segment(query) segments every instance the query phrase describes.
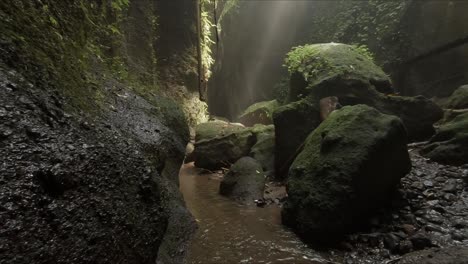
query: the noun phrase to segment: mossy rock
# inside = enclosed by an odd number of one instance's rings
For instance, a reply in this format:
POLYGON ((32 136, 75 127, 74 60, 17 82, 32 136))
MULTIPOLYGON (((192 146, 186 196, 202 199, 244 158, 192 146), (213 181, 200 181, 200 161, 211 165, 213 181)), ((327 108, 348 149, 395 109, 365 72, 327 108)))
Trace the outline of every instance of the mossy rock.
POLYGON ((255 134, 248 128, 220 121, 215 121, 201 124, 197 126, 195 148, 193 152, 193 156, 195 161, 195 165, 200 168, 211 169, 218 169, 229 166, 240 158, 249 154, 252 146, 255 144, 255 134))
POLYGON ((245 127, 227 122, 219 120, 215 120, 197 125, 195 133, 196 133, 195 140, 198 141, 205 139, 209 139, 217 137, 223 137, 233 133, 236 133, 245 130, 245 127))
POLYGON ((261 164, 264 171, 269 172, 274 171, 274 167, 275 133, 275 129, 273 125, 263 126, 265 125, 257 125, 251 130, 255 135, 256 139, 256 143, 252 148, 249 155, 255 159, 261 164))
POLYGON ((243 157, 233 164, 230 169, 224 177, 220 185, 219 194, 226 196, 238 201, 248 204, 253 204, 255 199, 262 199, 263 197, 265 182, 265 176, 261 164, 256 160, 250 157, 243 157))
POLYGON ((310 97, 314 103, 318 103, 320 99, 331 96, 337 96, 342 105, 348 105, 365 104, 373 107, 384 113, 395 115, 401 118, 408 131, 408 137, 410 141, 418 141, 427 139, 435 133, 433 124, 443 117, 443 110, 433 102, 421 96, 413 97, 390 96, 393 91, 388 77, 378 66, 374 64, 370 55, 360 48, 348 45, 333 44, 324 44, 308 45, 295 49, 289 53, 286 63, 291 73, 290 95, 289 101, 297 101, 304 97, 310 97))
POLYGON ((359 81, 363 87, 371 87, 383 93, 393 93, 391 82, 388 76, 374 63, 371 54, 362 48, 350 45, 334 43, 326 43, 324 44, 314 44, 297 47, 288 53, 285 63, 291 74, 291 79, 289 95, 289 101, 296 101, 310 94, 314 90, 324 88, 331 86, 343 86, 342 82, 346 80, 352 80, 359 81))
POLYGON ((467 109, 468 107, 468 85, 464 85, 455 90, 454 92, 449 98, 447 104, 446 103, 446 108, 453 109, 467 109))
POLYGON ((337 238, 353 229, 375 210, 389 201, 391 194, 396 188, 401 178, 411 170, 411 163, 407 149, 407 140, 406 131, 400 119, 394 116, 382 114, 375 109, 365 105, 347 106, 334 112, 315 130, 308 137, 303 150, 295 160, 290 169, 287 183, 288 199, 282 212, 283 223, 295 229, 295 231, 306 239, 322 241, 337 238))
POLYGON ((244 124, 246 126, 253 126, 256 124, 262 124, 267 125, 272 124, 272 116, 275 109, 280 105, 277 100, 268 101, 260 102, 254 104, 249 107, 240 115, 238 119, 240 123, 244 124))
POLYGON ((279 179, 285 179, 290 164, 291 164, 304 141, 307 137, 320 123, 320 110, 317 102, 310 98, 306 98, 299 101, 284 105, 274 111, 273 118, 275 129, 275 167, 276 177, 279 179))
POLYGON ((421 150, 421 153, 432 160, 445 164, 460 165, 468 163, 468 112, 455 117, 453 120, 441 126, 434 137, 430 140, 430 144, 421 150))

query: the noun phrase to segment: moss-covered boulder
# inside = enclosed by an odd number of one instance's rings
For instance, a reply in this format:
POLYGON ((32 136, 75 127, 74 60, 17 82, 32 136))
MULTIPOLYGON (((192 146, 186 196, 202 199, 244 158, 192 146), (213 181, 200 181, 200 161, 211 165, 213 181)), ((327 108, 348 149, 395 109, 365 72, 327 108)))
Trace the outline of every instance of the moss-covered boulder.
POLYGON ((341 85, 343 81, 353 80, 360 82, 361 86, 366 87, 371 87, 383 93, 392 93, 393 91, 389 77, 384 73, 382 69, 375 65, 373 61, 372 56, 366 49, 350 45, 334 43, 326 43, 301 46, 295 48, 288 54, 285 62, 292 77, 290 85, 289 98, 290 101, 296 101, 306 96, 316 89, 316 86, 331 85, 341 85))
POLYGON ((254 104, 249 107, 239 116, 238 121, 246 126, 253 126, 256 124, 261 124, 268 125, 273 123, 272 118, 273 113, 275 109, 279 107, 279 104, 277 100, 268 101, 260 102, 254 104))
POLYGON ((425 156, 433 160, 441 163, 459 165, 468 163, 468 112, 455 117, 453 120, 441 126, 434 137, 430 139, 430 144, 421 150, 421 153, 425 156))
POLYGON ((250 157, 243 157, 233 164, 221 182, 219 191, 221 195, 223 195, 244 203, 253 203, 257 199, 262 199, 263 197, 265 182, 265 175, 263 172, 262 165, 254 159, 250 157))
POLYGON ((273 114, 273 118, 275 129, 275 168, 276 176, 280 179, 285 178, 290 164, 292 163, 302 144, 307 137, 320 123, 320 110, 317 101, 316 103, 310 98, 306 98, 299 101, 284 105, 278 108, 273 114))
POLYGON ((331 43, 302 46, 295 49, 289 53, 286 62, 291 75, 290 93, 289 100, 296 101, 306 97, 311 97, 314 103, 318 103, 323 97, 336 96, 342 105, 366 104, 375 108, 384 113, 395 115, 401 118, 407 129, 409 141, 425 140, 435 133, 433 124, 443 117, 443 111, 433 102, 421 96, 413 97, 391 96, 392 90, 389 78, 380 68, 373 63, 371 55, 361 48, 343 44, 335 44, 331 43))
POLYGON ((196 132, 195 139, 196 141, 200 141, 204 139, 209 139, 217 137, 223 137, 230 134, 243 131, 246 129, 243 126, 219 120, 215 120, 208 122, 200 124, 196 126, 195 134, 196 132))
POLYGON ((243 156, 248 156, 252 147, 255 143, 255 135, 250 129, 240 126, 220 121, 210 122, 198 125, 196 129, 196 137, 195 148, 193 152, 193 156, 195 161, 195 165, 200 168, 211 169, 218 169, 224 167, 228 167, 243 156))
POLYGON ((447 104, 446 103, 446 108, 453 109, 464 109, 468 108, 468 85, 464 85, 455 90, 454 92, 449 98, 447 104))
POLYGON ((293 228, 306 239, 325 240, 335 238, 349 231, 359 223, 375 209, 382 206, 387 201, 401 179, 411 169, 411 163, 407 149, 407 138, 405 129, 401 121, 397 117, 383 114, 375 109, 365 105, 347 106, 334 112, 315 130, 308 137, 303 150, 295 160, 290 169, 287 183, 288 199, 282 212, 283 223, 293 228))
POLYGON ((256 141, 255 145, 252 147, 249 155, 255 159, 261 164, 264 171, 269 172, 274 171, 274 167, 275 133, 275 129, 273 125, 263 126, 265 125, 257 125, 253 127, 252 131, 255 135, 256 141))

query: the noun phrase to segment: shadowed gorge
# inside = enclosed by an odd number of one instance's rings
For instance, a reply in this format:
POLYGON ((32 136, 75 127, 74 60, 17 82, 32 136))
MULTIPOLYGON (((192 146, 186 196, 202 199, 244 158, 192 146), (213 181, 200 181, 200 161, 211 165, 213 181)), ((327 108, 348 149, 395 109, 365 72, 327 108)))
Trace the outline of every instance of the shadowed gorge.
POLYGON ((0 4, 0 264, 98 263, 173 264, 303 263, 320 264, 466 264, 468 257, 468 13, 468 1, 366 0, 294 0, 4 0, 0 4))

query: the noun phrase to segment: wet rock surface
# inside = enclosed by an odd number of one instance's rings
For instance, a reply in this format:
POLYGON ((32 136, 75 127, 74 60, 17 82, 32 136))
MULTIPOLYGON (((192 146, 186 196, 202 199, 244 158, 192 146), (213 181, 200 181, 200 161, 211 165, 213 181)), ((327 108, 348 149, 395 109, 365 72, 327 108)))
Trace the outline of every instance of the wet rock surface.
POLYGON ((401 259, 393 263, 404 264, 464 264, 468 263, 468 247, 452 247, 444 249, 432 249, 411 253, 406 255, 401 259))
POLYGON ((243 157, 233 164, 230 169, 225 175, 220 184, 219 193, 223 195, 246 204, 253 204, 255 200, 262 200, 265 186, 265 176, 261 164, 251 157, 243 157))
POLYGON ((284 105, 278 108, 273 114, 273 118, 275 129, 275 170, 277 179, 284 179, 286 178, 289 167, 298 153, 300 152, 303 142, 312 131, 321 123, 320 116, 320 109, 318 103, 309 98, 306 98, 299 101, 284 105))
POLYGON ((273 113, 280 105, 276 99, 271 101, 259 102, 254 104, 250 106, 239 116, 238 121, 246 126, 253 126, 257 124, 269 125, 273 123, 272 119, 273 113))
POLYGON ((296 158, 289 171, 287 183, 288 198, 282 213, 283 223, 291 227, 305 239, 323 242, 335 239, 352 230, 375 210, 381 207, 389 201, 391 193, 404 175, 409 172, 411 165, 406 146, 406 132, 400 120, 394 116, 382 114, 375 109, 365 105, 347 106, 334 112, 315 130, 308 136, 303 150, 296 158))
POLYGON ((457 116, 452 120, 440 126, 435 136, 431 138, 428 145, 422 149, 422 154, 427 157, 435 161, 446 164, 452 164, 457 165, 468 164, 468 112, 457 116))
POLYGON ((268 174, 273 174, 274 170, 274 164, 275 142, 275 133, 273 125, 266 126, 256 125, 253 130, 256 138, 256 143, 252 147, 249 155, 259 162, 262 166, 263 170, 268 174))
MULTIPOLYGON (((465 256, 468 245, 468 189, 466 184, 468 177, 468 167, 459 167, 443 165, 431 161, 421 156, 416 149, 410 147, 410 154, 413 165, 412 171, 402 179, 399 187, 393 196, 391 205, 383 207, 367 222, 363 223, 362 231, 348 236, 342 243, 340 248, 348 251, 344 256, 345 263, 401 263, 416 263, 413 257, 398 257, 407 253, 416 252, 408 256, 424 256, 416 258, 424 263, 440 263, 431 261, 430 255, 436 260, 445 258, 436 257, 436 252, 441 252, 440 256, 443 256, 446 247, 452 256, 465 256)), ((445 263, 467 263, 465 258, 453 258, 463 262, 450 262, 451 258, 447 258, 445 263)))
POLYGON ((117 95, 105 103, 115 105, 114 110, 94 119, 86 117, 83 113, 65 112, 66 101, 53 92, 36 88, 13 71, 8 72, 2 69, 0 73, 0 142, 0 256, 0 263, 153 263, 168 256, 174 261, 182 261, 186 242, 194 228, 193 223, 178 194, 173 173, 177 163, 177 170, 183 158, 183 150, 187 140, 188 130, 178 125, 176 115, 173 120, 162 118, 158 109, 135 95, 116 90, 117 95), (119 104, 127 100, 129 104, 119 104))
POLYGON ((464 85, 455 90, 454 92, 448 99, 446 104, 444 105, 446 108, 453 109, 464 109, 468 108, 468 85, 464 85))

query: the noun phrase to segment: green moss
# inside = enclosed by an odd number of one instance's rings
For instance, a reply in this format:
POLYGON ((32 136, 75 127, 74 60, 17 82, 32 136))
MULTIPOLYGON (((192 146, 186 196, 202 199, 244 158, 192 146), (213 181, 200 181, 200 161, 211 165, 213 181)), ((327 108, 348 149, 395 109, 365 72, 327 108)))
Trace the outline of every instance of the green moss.
POLYGON ((465 85, 460 87, 456 90, 454 92, 450 97, 446 106, 451 109, 463 109, 468 108, 468 85, 465 85))
POLYGON ((468 161, 468 112, 457 116, 451 121, 441 126, 434 137, 431 139, 430 144, 420 151, 425 156, 435 161, 446 164, 459 165, 466 164, 468 161))
POLYGON ((196 141, 198 141, 206 139, 210 139, 218 137, 224 137, 231 134, 244 131, 247 129, 237 125, 233 125, 229 123, 222 121, 209 121, 211 122, 202 123, 196 126, 196 141))
POLYGON ((389 77, 378 67, 374 64, 372 56, 366 48, 361 46, 356 46, 334 43, 327 43, 325 44, 318 44, 306 45, 293 48, 287 55, 285 61, 285 65, 288 69, 290 73, 298 72, 302 74, 305 80, 309 83, 309 88, 327 79, 338 76, 357 76, 368 79, 384 79, 389 77))
POLYGON ((279 108, 279 104, 277 100, 273 100, 271 101, 265 101, 256 103, 250 106, 241 114, 240 118, 258 111, 263 111, 270 118, 271 118, 274 111, 278 106, 279 108))
POLYGON ((248 107, 238 118, 239 122, 247 126, 252 126, 256 124, 266 124, 264 125, 273 124, 272 119, 273 113, 280 105, 277 100, 268 101, 260 102, 254 104, 248 107))
POLYGON ((377 208, 398 183, 400 178, 410 171, 411 164, 406 146, 406 133, 403 125, 397 117, 383 114, 375 109, 365 105, 346 106, 332 113, 324 122, 307 137, 303 151, 297 157, 289 170, 288 187, 288 199, 283 215, 285 222, 297 227, 299 231, 306 235, 313 233, 332 236, 348 231, 347 227, 353 226, 361 218, 377 208))

